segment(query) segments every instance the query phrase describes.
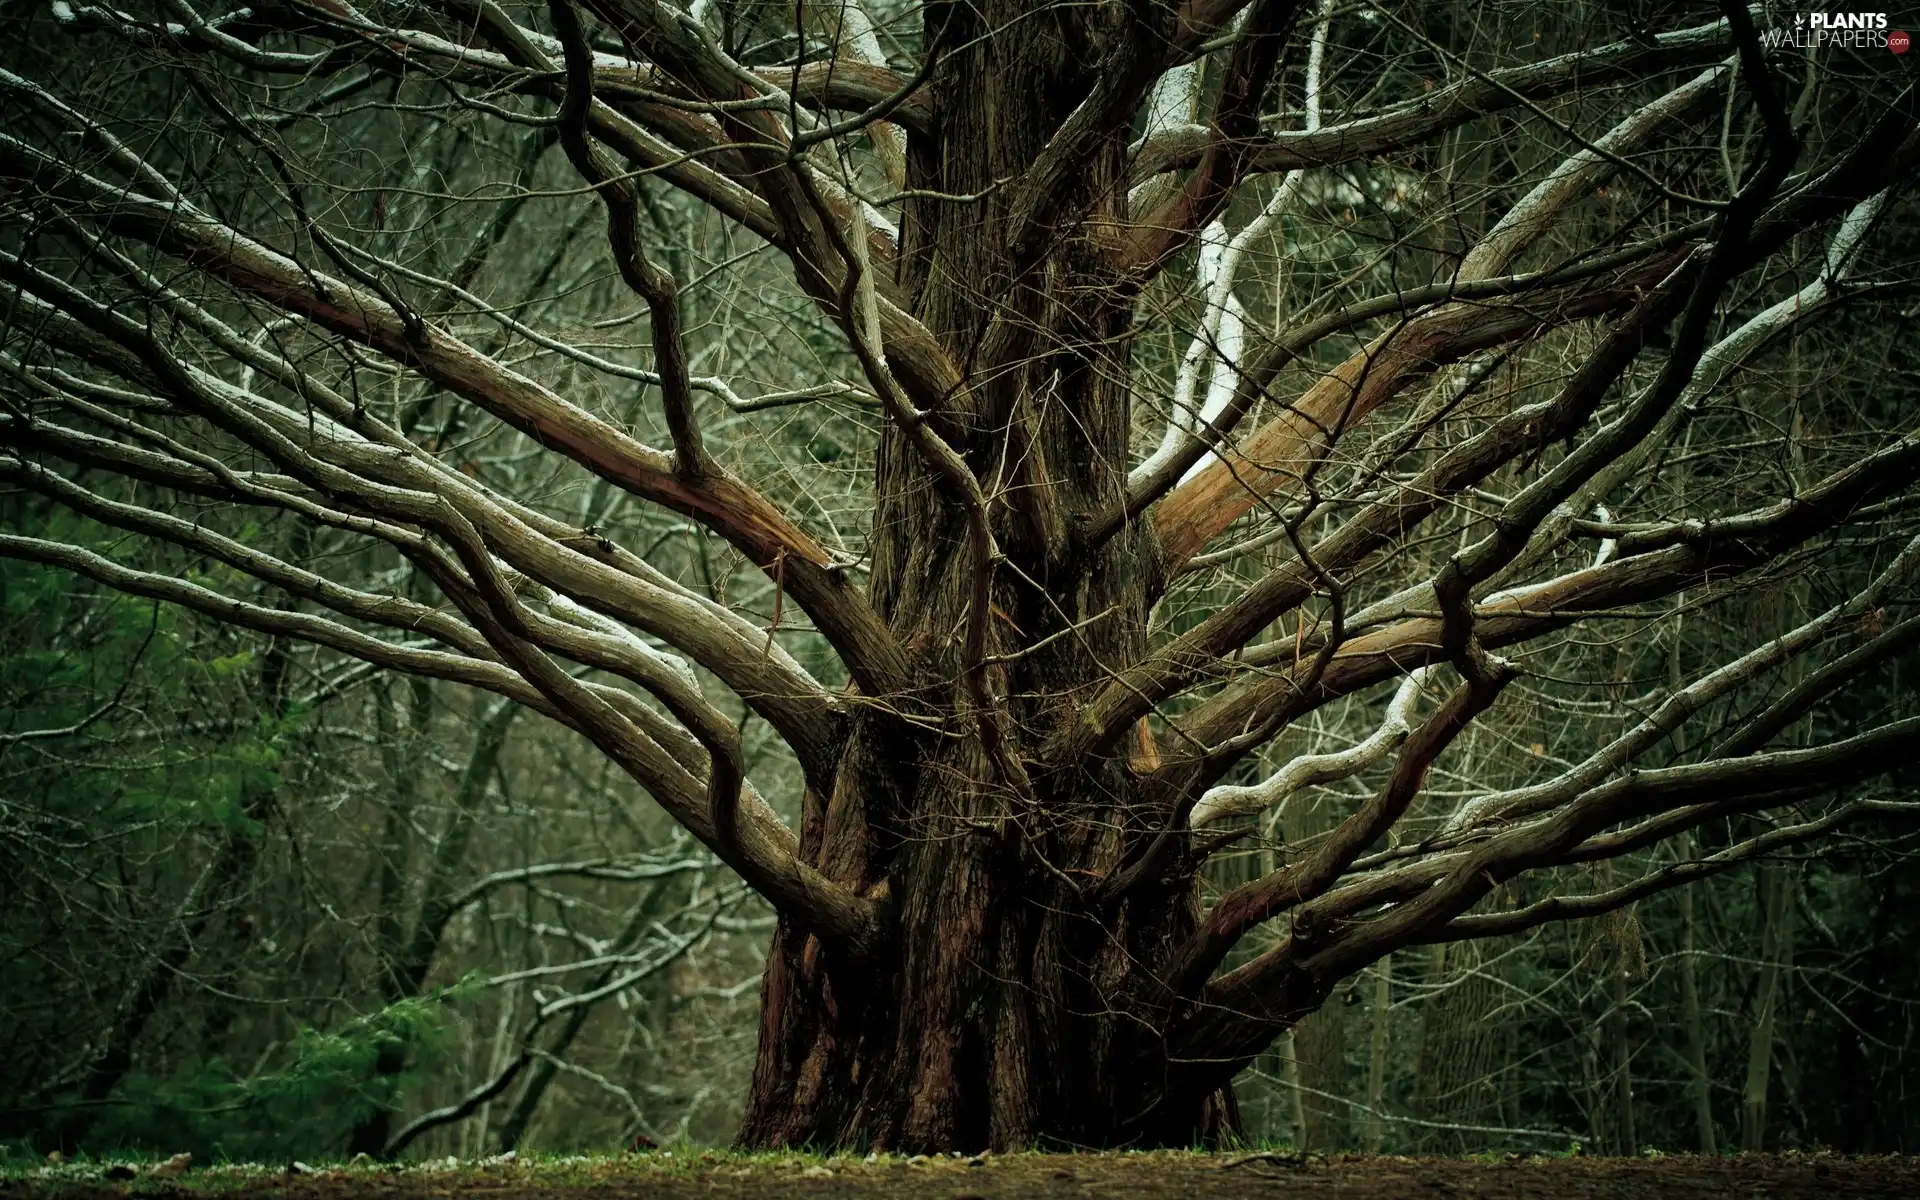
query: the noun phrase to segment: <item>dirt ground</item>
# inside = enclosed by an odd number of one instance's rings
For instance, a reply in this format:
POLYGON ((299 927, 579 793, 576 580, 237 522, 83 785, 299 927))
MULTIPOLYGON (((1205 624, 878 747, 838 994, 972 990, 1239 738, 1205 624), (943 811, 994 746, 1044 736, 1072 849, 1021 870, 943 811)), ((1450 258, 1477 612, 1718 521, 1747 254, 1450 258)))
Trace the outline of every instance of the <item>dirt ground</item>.
POLYGON ((178 1197, 257 1197, 261 1200, 588 1200, 628 1196, 670 1200, 804 1200, 811 1197, 955 1200, 1020 1197, 1252 1200, 1503 1200, 1540 1197, 1555 1200, 1661 1200, 1861 1197, 1920 1198, 1920 1157, 1755 1156, 1715 1158, 1677 1155, 1637 1159, 1513 1157, 1492 1162, 1355 1156, 1300 1160, 1276 1155, 1112 1154, 1108 1155, 1021 1155, 980 1160, 747 1159, 720 1155, 429 1167, 282 1170, 218 1167, 162 1178, 145 1168, 138 1171, 48 1171, 0 1180, 0 1197, 178 1197))

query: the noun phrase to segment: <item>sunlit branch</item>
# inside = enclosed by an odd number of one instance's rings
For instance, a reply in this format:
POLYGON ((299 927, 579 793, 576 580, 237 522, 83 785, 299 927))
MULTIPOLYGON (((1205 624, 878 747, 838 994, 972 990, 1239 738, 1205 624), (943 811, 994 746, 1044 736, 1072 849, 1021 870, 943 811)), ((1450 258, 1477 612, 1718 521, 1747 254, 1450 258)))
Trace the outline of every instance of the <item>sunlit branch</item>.
POLYGON ((1409 675, 1392 696, 1381 724, 1368 736, 1344 750, 1298 756, 1288 761, 1281 769, 1255 785, 1217 786, 1206 791, 1195 805, 1188 822, 1195 830, 1225 817, 1263 811, 1272 807, 1283 811, 1289 800, 1301 790, 1351 777, 1391 753, 1412 731, 1410 717, 1430 668, 1422 668, 1409 675))
MULTIPOLYGON (((1230 238, 1217 220, 1201 235, 1197 273, 1204 304, 1200 326, 1183 357, 1177 373, 1167 431, 1153 455, 1128 473, 1128 486, 1135 489, 1170 462, 1197 429, 1214 427, 1236 392, 1247 315, 1234 293, 1238 270, 1249 249, 1271 233, 1299 190, 1302 177, 1299 171, 1289 173, 1257 216, 1230 238), (1194 407, 1204 379, 1205 401, 1194 407)), ((1321 120, 1321 73, 1332 16, 1332 0, 1323 0, 1311 39, 1304 86, 1304 130, 1317 130, 1321 120)), ((1182 478, 1190 478, 1195 468, 1190 466, 1182 478)))

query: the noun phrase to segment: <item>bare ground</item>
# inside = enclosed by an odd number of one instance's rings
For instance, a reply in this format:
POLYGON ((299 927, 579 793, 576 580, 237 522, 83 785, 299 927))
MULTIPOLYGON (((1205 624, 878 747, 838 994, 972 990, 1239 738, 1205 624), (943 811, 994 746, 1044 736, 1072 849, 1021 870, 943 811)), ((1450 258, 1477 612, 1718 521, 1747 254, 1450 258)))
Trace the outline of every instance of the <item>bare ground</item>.
POLYGON ((1361 1156, 1153 1154, 1021 1155, 998 1158, 859 1161, 707 1155, 431 1167, 279 1170, 217 1167, 164 1178, 147 1167, 137 1171, 64 1168, 0 1179, 0 1197, 177 1197, 184 1200, 214 1196, 286 1200, 576 1200, 633 1196, 667 1200, 804 1200, 811 1197, 956 1200, 1019 1197, 1252 1200, 1505 1200, 1536 1197, 1557 1200, 1746 1200, 1845 1197, 1920 1198, 1920 1157, 1767 1156, 1716 1158, 1678 1155, 1636 1159, 1519 1157, 1490 1161, 1361 1156))

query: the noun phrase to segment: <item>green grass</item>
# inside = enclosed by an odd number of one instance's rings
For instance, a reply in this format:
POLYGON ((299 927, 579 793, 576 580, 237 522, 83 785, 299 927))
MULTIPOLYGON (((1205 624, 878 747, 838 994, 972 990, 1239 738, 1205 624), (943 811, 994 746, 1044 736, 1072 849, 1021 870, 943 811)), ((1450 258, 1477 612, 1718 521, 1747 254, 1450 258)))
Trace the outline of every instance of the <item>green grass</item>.
MULTIPOLYGON (((923 1156, 714 1149, 681 1145, 637 1153, 572 1154, 535 1152, 515 1155, 511 1160, 426 1158, 387 1163, 368 1160, 315 1159, 299 1163, 301 1171, 329 1175, 342 1181, 388 1177, 431 1178, 436 1185, 456 1186, 468 1182, 512 1180, 538 1186, 580 1186, 636 1177, 684 1177, 708 1172, 749 1170, 775 1176, 817 1167, 839 1170, 875 1164, 898 1164, 925 1160, 923 1156)), ((285 1176, 290 1163, 196 1162, 179 1175, 157 1176, 153 1170, 167 1161, 165 1156, 128 1154, 82 1155, 55 1164, 16 1148, 0 1154, 0 1181, 53 1187, 123 1181, 136 1193, 145 1184, 212 1193, 285 1176), (113 1168, 134 1172, 130 1178, 108 1180, 113 1168)), ((1114 1151, 1104 1157, 1193 1161, 1212 1156, 1210 1151, 1114 1151)), ((1007 1161, 1044 1156, 1037 1152, 992 1157, 1007 1161)))

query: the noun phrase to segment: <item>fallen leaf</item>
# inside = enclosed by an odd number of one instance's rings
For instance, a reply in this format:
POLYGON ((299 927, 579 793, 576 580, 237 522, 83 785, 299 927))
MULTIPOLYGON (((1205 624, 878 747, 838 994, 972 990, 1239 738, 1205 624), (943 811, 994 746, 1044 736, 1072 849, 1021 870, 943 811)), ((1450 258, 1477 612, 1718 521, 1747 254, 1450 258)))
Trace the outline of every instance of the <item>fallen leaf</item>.
POLYGON ((175 1155, 151 1168, 149 1174, 156 1178, 172 1178, 181 1175, 190 1167, 192 1160, 191 1153, 184 1152, 175 1155))

